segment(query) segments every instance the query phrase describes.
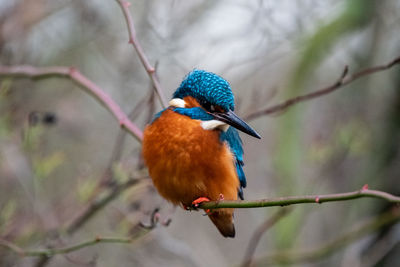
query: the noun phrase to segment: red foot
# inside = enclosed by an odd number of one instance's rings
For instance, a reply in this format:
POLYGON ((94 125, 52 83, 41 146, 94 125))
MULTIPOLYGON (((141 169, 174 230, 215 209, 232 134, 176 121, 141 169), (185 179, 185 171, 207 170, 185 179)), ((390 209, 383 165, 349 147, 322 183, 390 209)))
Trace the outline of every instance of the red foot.
POLYGON ((210 201, 211 200, 206 197, 200 197, 198 198, 192 202, 193 207, 197 208, 201 203, 210 201))
MULTIPOLYGON (((201 203, 210 201, 211 200, 206 197, 200 197, 198 198, 192 202, 192 207, 196 209, 197 208, 198 208, 201 203)), ((204 211, 208 214, 210 211, 211 210, 207 209, 204 211)))

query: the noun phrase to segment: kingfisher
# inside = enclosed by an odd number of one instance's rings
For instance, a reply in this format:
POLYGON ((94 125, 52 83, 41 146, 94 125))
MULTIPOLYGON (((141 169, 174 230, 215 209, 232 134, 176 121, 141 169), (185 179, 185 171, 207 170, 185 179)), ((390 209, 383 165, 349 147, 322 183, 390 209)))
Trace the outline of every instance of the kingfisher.
MULTIPOLYGON (((237 130, 241 131, 257 138, 261 138, 259 134, 234 113, 234 96, 228 82, 216 74, 202 70, 195 69, 187 75, 173 95, 168 107, 156 114, 152 122, 145 128, 142 148, 142 152, 144 160, 154 184, 160 195, 173 204, 185 207, 195 207, 205 201, 234 200, 243 199, 243 189, 246 185, 246 179, 243 169, 243 153, 242 142, 237 130)), ((206 213, 224 237, 235 237, 235 232, 233 217, 234 209, 214 209, 206 213)))

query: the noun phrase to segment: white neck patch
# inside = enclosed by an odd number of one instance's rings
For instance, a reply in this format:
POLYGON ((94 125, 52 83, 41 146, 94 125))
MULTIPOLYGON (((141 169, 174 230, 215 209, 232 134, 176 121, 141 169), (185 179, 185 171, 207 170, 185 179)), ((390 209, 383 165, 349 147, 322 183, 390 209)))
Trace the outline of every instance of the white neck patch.
POLYGON ((186 103, 183 99, 177 98, 173 98, 173 99, 169 101, 169 105, 174 107, 181 108, 185 108, 186 103))
POLYGON ((210 130, 219 129, 224 131, 225 133, 228 130, 229 126, 229 125, 221 121, 217 120, 211 120, 207 121, 203 121, 202 120, 201 125, 204 130, 210 130))

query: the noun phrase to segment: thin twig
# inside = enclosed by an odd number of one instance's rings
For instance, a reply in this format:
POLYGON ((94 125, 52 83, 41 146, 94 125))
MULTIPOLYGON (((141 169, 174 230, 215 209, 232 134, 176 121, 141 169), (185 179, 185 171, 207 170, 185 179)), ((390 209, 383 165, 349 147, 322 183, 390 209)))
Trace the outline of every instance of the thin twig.
MULTIPOLYGON (((105 185, 111 186, 112 181, 113 177, 113 173, 112 168, 113 170, 114 163, 118 162, 121 159, 126 137, 126 131, 119 131, 118 135, 116 139, 108 165, 102 176, 99 180, 89 199, 93 199, 105 185)), ((133 121, 141 114, 143 109, 145 108, 147 103, 146 99, 151 98, 151 95, 154 94, 154 91, 150 91, 148 95, 141 99, 128 115, 131 121, 133 121)))
POLYGON ((159 98, 161 104, 164 109, 167 105, 160 83, 156 74, 156 69, 150 63, 138 39, 137 38, 133 20, 129 9, 130 3, 124 0, 116 0, 120 6, 124 15, 127 25, 129 37, 129 44, 132 44, 138 55, 140 59, 154 86, 156 92, 159 98))
POLYGON ((285 101, 276 105, 251 113, 242 117, 246 120, 252 120, 262 116, 284 111, 288 109, 288 108, 301 102, 303 102, 325 95, 330 93, 362 77, 378 72, 389 69, 395 65, 400 63, 400 57, 399 57, 384 65, 377 66, 365 69, 349 76, 348 73, 348 67, 346 66, 339 79, 332 85, 322 89, 317 90, 308 94, 303 95, 292 98, 285 101))
POLYGON ((120 195, 124 191, 132 186, 138 184, 142 179, 131 179, 126 182, 113 188, 109 193, 94 201, 80 214, 66 227, 66 233, 71 234, 77 230, 91 218, 100 210, 110 202, 120 195))
POLYGON ((0 246, 7 248, 12 251, 22 256, 24 255, 24 250, 11 242, 7 240, 1 238, 0 241, 0 246))
POLYGON ((95 245, 99 243, 130 243, 134 240, 131 238, 110 238, 96 237, 96 238, 74 245, 61 248, 56 248, 37 250, 25 250, 6 240, 0 239, 0 245, 18 254, 22 257, 38 257, 42 256, 49 257, 59 254, 64 254, 79 250, 86 247, 95 245))
POLYGON ((281 209, 277 212, 271 217, 269 218, 258 227, 254 232, 251 239, 250 240, 241 266, 246 267, 251 266, 252 259, 254 255, 256 249, 261 239, 261 238, 265 233, 267 231, 273 226, 281 219, 289 213, 292 209, 286 208, 285 209, 281 209))
POLYGON ((148 225, 141 222, 140 221, 139 226, 148 230, 151 230, 155 228, 158 224, 159 223, 163 226, 168 227, 172 220, 171 218, 167 218, 161 221, 160 222, 161 216, 159 212, 160 209, 159 208, 155 208, 152 213, 151 216, 150 220, 150 224, 148 225))
POLYGON ((318 248, 312 250, 300 251, 289 251, 277 252, 258 259, 256 264, 264 266, 272 264, 297 264, 309 262, 314 262, 327 257, 327 256, 331 255, 339 250, 343 249, 348 245, 359 239, 364 237, 369 234, 376 232, 380 228, 396 223, 400 220, 400 209, 397 207, 367 222, 362 224, 334 240, 322 245, 318 245, 318 248))
POLYGON ((24 65, 19 66, 0 66, 0 77, 40 79, 52 77, 58 77, 70 79, 99 101, 103 106, 109 110, 114 117, 118 120, 120 127, 124 129, 128 132, 140 142, 142 141, 143 135, 142 131, 134 124, 122 110, 118 104, 97 85, 82 74, 76 69, 72 67, 36 67, 24 65))
MULTIPOLYGON (((92 201, 88 207, 87 207, 74 218, 65 228, 66 233, 72 234, 82 227, 86 223, 95 215, 109 203, 116 198, 123 192, 143 180, 145 178, 141 178, 133 179, 133 178, 121 184, 114 186, 111 191, 92 201)), ((35 266, 42 267, 46 265, 51 259, 51 257, 47 255, 46 256, 42 255, 42 257, 38 261, 35 266)))
POLYGON ((360 190, 350 192, 333 194, 319 195, 294 196, 288 197, 271 198, 258 200, 242 201, 225 200, 204 202, 200 204, 198 208, 205 209, 230 208, 258 208, 263 207, 282 206, 286 206, 295 204, 308 203, 313 203, 320 204, 326 202, 330 202, 345 201, 360 198, 377 198, 385 200, 389 202, 396 203, 400 203, 400 197, 392 195, 388 193, 380 191, 367 189, 367 186, 365 186, 360 190))

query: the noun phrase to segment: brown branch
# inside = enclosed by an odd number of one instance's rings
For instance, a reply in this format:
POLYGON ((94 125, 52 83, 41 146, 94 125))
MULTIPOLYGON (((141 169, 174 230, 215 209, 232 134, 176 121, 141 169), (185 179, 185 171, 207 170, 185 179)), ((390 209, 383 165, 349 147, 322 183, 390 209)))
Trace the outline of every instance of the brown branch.
POLYGON ((120 195, 123 192, 128 189, 132 186, 135 185, 145 178, 140 179, 131 179, 126 182, 116 186, 107 194, 106 194, 100 198, 95 200, 81 213, 71 222, 70 222, 66 228, 66 233, 71 234, 77 230, 90 219, 100 210, 110 202, 120 195))
POLYGON ((271 217, 269 218, 258 227, 254 232, 251 239, 250 240, 246 251, 244 259, 241 266, 246 267, 251 266, 252 259, 256 249, 263 235, 267 231, 273 226, 281 219, 289 213, 292 209, 287 208, 285 209, 281 209, 277 212, 271 217))
MULTIPOLYGON (((112 188, 110 192, 108 192, 97 199, 95 199, 81 212, 69 223, 67 225, 65 228, 66 233, 72 234, 82 227, 86 223, 103 208, 109 203, 119 196, 122 193, 126 190, 142 181, 145 178, 139 178, 135 179, 131 179, 121 184, 116 185, 112 188)), ((48 264, 52 257, 48 255, 42 255, 34 266, 42 267, 48 264)))
POLYGON ((262 116, 285 111, 290 107, 299 103, 307 101, 333 92, 341 88, 362 77, 378 72, 389 69, 395 65, 400 63, 400 57, 399 57, 386 64, 369 68, 368 68, 348 76, 348 67, 346 66, 339 79, 332 85, 322 89, 317 90, 308 94, 303 95, 292 98, 285 101, 276 105, 251 113, 245 116, 243 116, 245 120, 252 120, 262 116))
MULTIPOLYGON (((103 187, 112 183, 113 176, 112 171, 114 164, 121 159, 122 153, 124 147, 127 131, 119 131, 118 135, 116 139, 108 165, 102 176, 99 180, 89 199, 93 199, 103 187)), ((143 111, 147 103, 146 99, 151 98, 155 91, 150 91, 148 96, 146 96, 142 99, 137 104, 128 115, 131 121, 134 121, 143 111)), ((137 169, 143 169, 142 168, 137 169)))
POLYGON ((150 63, 138 39, 137 38, 133 20, 129 9, 130 3, 124 0, 116 0, 120 6, 124 15, 127 25, 129 37, 129 44, 132 44, 140 59, 154 86, 156 92, 159 98, 161 104, 163 108, 167 107, 167 103, 163 94, 163 90, 162 89, 160 83, 156 74, 156 69, 150 63))
POLYGON ((76 69, 72 67, 36 67, 23 65, 21 66, 0 66, 0 77, 22 78, 41 79, 51 77, 61 77, 70 79, 99 101, 104 107, 108 109, 113 116, 118 120, 120 127, 124 129, 128 132, 140 142, 142 141, 143 135, 142 131, 134 124, 122 110, 119 105, 115 103, 113 99, 103 91, 100 87, 83 75, 76 69))
POLYGON ((312 203, 320 204, 326 202, 330 202, 345 201, 360 198, 377 198, 385 200, 392 203, 400 203, 400 197, 392 195, 388 193, 380 191, 374 190, 369 190, 367 184, 360 190, 350 192, 333 194, 319 195, 294 196, 288 197, 271 198, 258 200, 242 201, 227 200, 215 201, 204 202, 199 204, 198 208, 205 209, 230 208, 258 208, 263 207, 282 206, 286 206, 295 204, 312 203))
POLYGON ((342 249, 367 235, 375 232, 379 229, 391 224, 398 223, 400 219, 400 209, 396 207, 391 210, 358 226, 350 231, 327 243, 326 244, 318 245, 318 248, 312 250, 298 251, 280 251, 263 257, 256 261, 257 266, 268 266, 272 264, 297 264, 317 261, 325 258, 342 249))
POLYGON ((0 246, 4 247, 18 254, 22 257, 50 257, 54 255, 61 254, 66 254, 86 247, 95 245, 101 243, 130 243, 134 240, 131 238, 110 238, 96 237, 96 238, 74 245, 66 247, 60 248, 54 248, 39 250, 25 250, 6 240, 0 238, 0 246))

